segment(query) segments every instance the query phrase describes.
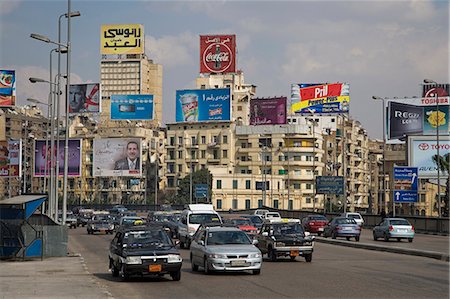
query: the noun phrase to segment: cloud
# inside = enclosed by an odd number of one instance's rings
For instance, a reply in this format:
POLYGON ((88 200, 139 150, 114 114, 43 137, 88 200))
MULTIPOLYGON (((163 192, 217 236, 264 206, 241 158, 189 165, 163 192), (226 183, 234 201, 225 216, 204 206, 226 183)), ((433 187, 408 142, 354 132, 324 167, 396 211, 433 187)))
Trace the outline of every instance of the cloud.
POLYGON ((17 9, 20 5, 21 0, 5 0, 7 1, 2 0, 1 2, 0 0, 0 15, 6 15, 12 12, 17 9))

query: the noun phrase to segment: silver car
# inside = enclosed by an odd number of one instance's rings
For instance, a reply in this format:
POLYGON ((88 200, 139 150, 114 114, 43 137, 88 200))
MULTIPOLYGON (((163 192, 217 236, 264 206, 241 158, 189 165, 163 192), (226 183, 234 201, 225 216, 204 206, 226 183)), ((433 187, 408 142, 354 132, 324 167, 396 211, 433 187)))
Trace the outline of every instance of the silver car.
POLYGON ((193 271, 198 271, 198 267, 203 267, 205 274, 215 271, 252 271, 253 274, 260 274, 262 262, 262 255, 260 251, 255 245, 258 241, 251 241, 246 233, 234 227, 210 226, 201 226, 196 233, 193 238, 190 249, 190 258, 193 271))
POLYGON ((384 218, 383 221, 373 228, 373 239, 376 240, 379 238, 383 238, 385 242, 392 238, 397 239, 397 241, 401 241, 401 239, 408 239, 409 242, 412 242, 415 234, 414 228, 406 219, 400 218, 384 218))

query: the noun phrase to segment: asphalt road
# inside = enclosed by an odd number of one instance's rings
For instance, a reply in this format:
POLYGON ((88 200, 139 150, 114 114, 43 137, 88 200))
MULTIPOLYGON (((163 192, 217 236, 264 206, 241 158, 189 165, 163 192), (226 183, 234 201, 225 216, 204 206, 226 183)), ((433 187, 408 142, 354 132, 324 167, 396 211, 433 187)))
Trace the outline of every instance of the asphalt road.
POLYGON ((108 248, 112 235, 88 235, 84 227, 69 231, 69 248, 71 252, 80 253, 84 259, 88 270, 115 298, 313 298, 449 298, 449 263, 426 258, 316 243, 312 263, 306 263, 302 257, 293 262, 287 259, 279 262, 264 262, 261 274, 257 276, 245 273, 222 273, 207 275, 190 272, 189 250, 181 250, 184 261, 181 281, 177 282, 172 281, 169 276, 161 278, 134 278, 130 281, 123 282, 118 278, 113 278, 108 269, 108 248))

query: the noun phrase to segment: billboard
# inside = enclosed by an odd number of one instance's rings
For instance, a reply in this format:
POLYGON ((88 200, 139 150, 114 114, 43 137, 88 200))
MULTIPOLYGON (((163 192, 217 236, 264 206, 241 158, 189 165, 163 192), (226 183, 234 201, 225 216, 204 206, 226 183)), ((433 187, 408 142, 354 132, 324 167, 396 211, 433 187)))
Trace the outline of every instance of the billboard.
POLYGON ((16 80, 15 71, 13 70, 0 70, 0 107, 3 106, 13 106, 15 105, 16 95, 16 80))
POLYGON ((404 202, 409 203, 418 201, 418 171, 417 167, 402 167, 394 167, 394 184, 393 193, 395 202, 404 202))
POLYGON ((10 140, 8 141, 0 141, 0 177, 21 177, 22 173, 21 164, 22 151, 22 147, 21 140, 10 140))
POLYGON ((316 113, 349 113, 349 104, 350 100, 349 93, 349 84, 345 83, 323 84, 291 84, 291 111, 293 114, 310 113, 312 111, 316 113))
POLYGON ((214 121, 231 121, 231 94, 230 89, 226 88, 221 89, 211 89, 189 90, 176 90, 176 122, 191 122, 214 121))
POLYGON ((250 104, 250 125, 261 125, 282 124, 286 124, 287 121, 286 110, 287 97, 279 97, 277 98, 251 99, 250 104))
POLYGON ((111 106, 110 110, 111 120, 152 120, 154 115, 154 108, 153 95, 144 95, 111 95, 111 106))
MULTIPOLYGON (((33 173, 34 177, 40 177, 49 176, 52 162, 50 141, 42 140, 35 140, 34 151, 34 162, 33 173)), ((68 143, 68 176, 76 177, 81 176, 81 149, 82 151, 81 139, 70 139, 68 143)), ((59 140, 59 149, 58 151, 56 140, 53 154, 54 162, 58 158, 58 176, 64 176, 64 156, 65 140, 59 140)))
POLYGON ((236 35, 200 35, 200 73, 232 73, 236 71, 236 35))
POLYGON ((100 41, 101 43, 100 47, 101 51, 101 54, 144 54, 144 30, 143 25, 139 24, 118 24, 114 25, 101 25, 101 37, 100 41))
POLYGON ((94 176, 142 176, 142 163, 141 138, 104 138, 102 139, 94 139, 93 146, 93 172, 94 176))
POLYGON ((344 178, 341 176, 317 176, 316 179, 316 193, 321 194, 332 194, 343 195, 344 193, 344 178))
POLYGON ((69 113, 96 113, 100 112, 100 83, 91 83, 89 84, 71 84, 69 92, 70 93, 69 102, 69 113))
POLYGON ((429 106, 423 107, 424 111, 424 118, 423 135, 435 135, 437 130, 439 130, 439 134, 446 135, 450 133, 450 105, 439 105, 438 107, 434 106, 429 106))
MULTIPOLYGON (((437 142, 435 136, 410 136, 408 139, 408 165, 412 167, 418 167, 418 176, 421 178, 437 178, 437 165, 433 160, 433 156, 437 155, 437 142)), ((439 155, 443 157, 450 152, 450 136, 440 136, 439 141, 439 155)), ((445 174, 441 172, 441 177, 445 174)))
POLYGON ((402 138, 406 135, 417 134, 421 134, 423 131, 423 121, 424 123, 423 107, 394 102, 388 102, 388 139, 402 138))

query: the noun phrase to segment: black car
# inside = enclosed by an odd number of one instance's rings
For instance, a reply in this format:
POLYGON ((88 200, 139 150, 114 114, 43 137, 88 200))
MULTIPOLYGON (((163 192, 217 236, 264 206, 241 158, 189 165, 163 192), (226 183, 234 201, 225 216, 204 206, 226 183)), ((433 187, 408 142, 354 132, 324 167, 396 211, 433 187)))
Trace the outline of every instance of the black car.
POLYGON ((181 277, 181 273, 182 259, 174 244, 161 225, 148 225, 144 226, 135 226, 119 229, 110 244, 109 257, 109 267, 113 276, 121 276, 124 280, 133 275, 137 275, 141 276, 148 275, 160 275, 169 274, 174 281, 179 281, 181 277))
POLYGON ((109 215, 95 215, 87 224, 87 233, 89 234, 93 234, 96 232, 103 232, 106 234, 113 234, 114 229, 114 225, 109 215))

